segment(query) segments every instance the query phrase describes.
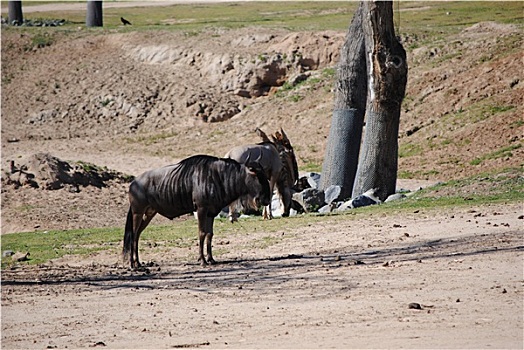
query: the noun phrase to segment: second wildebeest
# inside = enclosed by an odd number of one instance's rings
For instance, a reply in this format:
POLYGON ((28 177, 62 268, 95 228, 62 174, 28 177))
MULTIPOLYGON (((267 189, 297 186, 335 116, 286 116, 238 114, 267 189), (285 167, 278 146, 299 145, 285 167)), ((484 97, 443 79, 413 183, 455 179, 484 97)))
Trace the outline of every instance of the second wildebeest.
MULTIPOLYGON (((293 148, 287 136, 282 128, 271 136, 272 141, 261 129, 257 128, 256 133, 262 139, 262 143, 237 146, 230 150, 224 157, 231 158, 243 164, 246 159, 252 159, 256 157, 260 159, 260 164, 264 170, 269 180, 271 195, 276 186, 282 202, 283 210, 282 216, 289 216, 292 202, 292 188, 296 183, 298 179, 298 168, 296 159, 293 148)), ((237 205, 233 204, 229 208, 229 218, 231 222, 237 221, 238 213, 236 209, 237 205)), ((272 206, 264 207, 263 215, 264 219, 270 219, 273 217, 271 207, 272 206)))
POLYGON ((185 214, 196 212, 198 221, 199 241, 199 260, 203 265, 216 263, 212 255, 213 220, 225 206, 238 199, 254 206, 264 206, 270 203, 270 192, 268 180, 262 168, 258 162, 249 160, 243 165, 234 160, 214 157, 205 155, 197 155, 188 158, 176 164, 148 171, 139 176, 130 184, 129 193, 130 208, 126 219, 123 251, 124 259, 129 258, 130 266, 135 268, 140 266, 138 251, 138 243, 140 235, 157 213, 167 218, 172 219, 185 214), (205 259, 203 250, 204 242, 207 249, 207 260, 205 259))

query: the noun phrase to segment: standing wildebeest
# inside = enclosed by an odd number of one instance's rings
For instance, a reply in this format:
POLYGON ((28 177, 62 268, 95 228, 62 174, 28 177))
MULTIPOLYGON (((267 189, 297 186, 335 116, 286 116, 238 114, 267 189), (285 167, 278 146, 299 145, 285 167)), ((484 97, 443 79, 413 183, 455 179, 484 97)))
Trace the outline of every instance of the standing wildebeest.
MULTIPOLYGON (((289 216, 292 200, 291 189, 298 179, 298 168, 293 148, 288 138, 283 129, 271 136, 271 141, 264 132, 257 128, 256 131, 257 135, 262 138, 262 142, 257 144, 238 146, 230 150, 225 157, 234 159, 240 163, 244 163, 246 159, 256 157, 260 158, 260 164, 264 170, 270 182, 270 192, 272 193, 276 184, 284 209, 282 216, 289 216)), ((238 214, 236 211, 236 205, 232 204, 229 208, 229 218, 232 223, 237 220, 238 214)), ((263 215, 264 219, 272 219, 272 215, 271 206, 264 208, 263 215)))
POLYGON ((247 160, 245 164, 241 164, 233 160, 203 155, 197 155, 188 158, 176 164, 148 171, 139 176, 130 184, 129 195, 130 207, 127 217, 124 239, 123 254, 125 261, 129 256, 129 261, 132 268, 139 267, 138 244, 140 234, 147 226, 151 220, 157 213, 170 219, 196 211, 198 220, 199 236, 199 260, 203 266, 209 263, 215 263, 212 254, 213 220, 225 206, 238 199, 248 204, 261 205, 268 205, 270 201, 270 193, 268 181, 258 161, 247 160), (207 262, 204 257, 203 248, 205 239, 207 243, 207 262))

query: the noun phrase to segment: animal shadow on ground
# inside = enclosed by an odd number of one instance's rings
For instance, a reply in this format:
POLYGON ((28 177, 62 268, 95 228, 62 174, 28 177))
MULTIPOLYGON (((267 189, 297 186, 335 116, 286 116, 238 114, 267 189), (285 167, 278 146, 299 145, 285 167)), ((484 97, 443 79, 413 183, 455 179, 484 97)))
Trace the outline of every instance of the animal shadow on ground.
POLYGON ((330 271, 355 265, 373 266, 386 264, 391 261, 396 263, 451 258, 457 259, 462 257, 478 255, 520 251, 524 250, 518 230, 486 235, 473 235, 464 237, 429 240, 410 245, 354 252, 350 252, 351 248, 340 248, 335 251, 320 251, 303 254, 294 254, 261 258, 224 260, 211 267, 201 268, 197 262, 184 264, 177 262, 167 265, 154 267, 140 271, 135 271, 115 265, 101 265, 94 263, 88 266, 75 267, 67 266, 45 266, 16 268, 2 271, 2 286, 19 285, 84 285, 90 288, 110 289, 121 288, 139 288, 154 289, 158 288, 191 289, 202 291, 243 286, 249 286, 278 288, 285 283, 295 280, 316 279, 318 283, 327 283, 336 278, 336 274, 321 273, 327 269, 330 271))

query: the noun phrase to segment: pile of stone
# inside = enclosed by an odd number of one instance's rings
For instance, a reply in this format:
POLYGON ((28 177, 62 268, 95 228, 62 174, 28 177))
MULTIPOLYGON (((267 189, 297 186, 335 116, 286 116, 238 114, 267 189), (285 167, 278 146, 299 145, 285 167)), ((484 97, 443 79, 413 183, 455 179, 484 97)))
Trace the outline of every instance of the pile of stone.
POLYGON ((19 21, 15 20, 9 23, 7 18, 1 17, 1 24, 4 25, 18 26, 35 27, 54 27, 61 26, 67 23, 65 19, 25 19, 20 23, 19 21))
POLYGON ((108 186, 113 181, 121 183, 130 182, 132 177, 109 169, 84 162, 66 162, 47 153, 38 153, 25 158, 18 163, 14 161, 8 161, 8 169, 2 176, 2 185, 11 186, 15 188, 26 187, 38 188, 46 190, 51 190, 66 189, 72 192, 79 192, 82 187, 93 186, 100 188, 108 186))
MULTIPOLYGON (((301 213, 310 213, 315 212, 324 214, 343 211, 365 206, 380 204, 383 202, 375 195, 375 190, 371 189, 363 194, 348 200, 342 200, 339 198, 341 191, 341 186, 332 185, 325 190, 320 190, 320 180, 321 174, 312 172, 301 177, 297 190, 293 195, 293 203, 290 215, 292 216, 301 213)), ((280 201, 280 197, 276 194, 273 198, 272 203, 272 212, 275 217, 281 216, 282 212, 280 201)), ((388 197, 384 202, 388 202, 401 199, 406 197, 405 191, 401 191, 388 197)))

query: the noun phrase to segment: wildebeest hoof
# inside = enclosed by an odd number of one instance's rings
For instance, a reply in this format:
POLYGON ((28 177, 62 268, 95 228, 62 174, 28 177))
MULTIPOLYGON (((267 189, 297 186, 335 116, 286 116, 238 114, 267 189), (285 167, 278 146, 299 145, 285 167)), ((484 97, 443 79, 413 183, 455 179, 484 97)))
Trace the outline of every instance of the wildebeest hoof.
POLYGON ((208 259, 208 263, 212 265, 213 265, 217 264, 215 260, 213 258, 209 258, 211 259, 208 259))

